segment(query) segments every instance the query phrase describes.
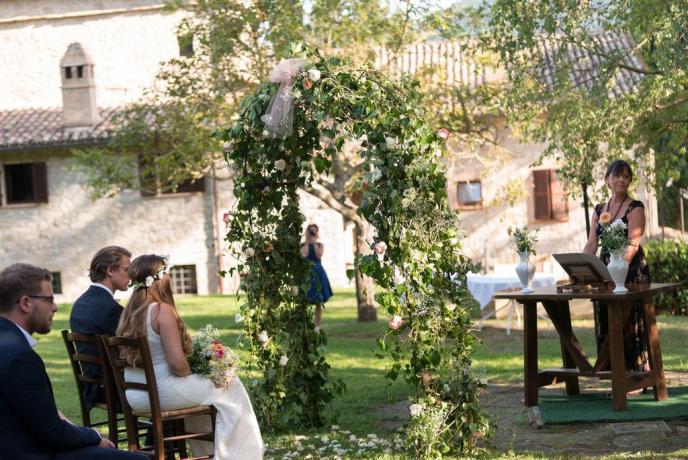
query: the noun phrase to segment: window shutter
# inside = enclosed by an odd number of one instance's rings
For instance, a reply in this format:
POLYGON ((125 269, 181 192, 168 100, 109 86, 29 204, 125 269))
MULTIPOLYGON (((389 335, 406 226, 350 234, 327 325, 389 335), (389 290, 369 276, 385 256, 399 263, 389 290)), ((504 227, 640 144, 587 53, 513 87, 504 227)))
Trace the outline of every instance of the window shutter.
POLYGON ((34 202, 41 203, 47 203, 48 201, 47 167, 45 162, 41 162, 37 163, 33 163, 32 168, 33 190, 34 202))
POLYGON ((534 198, 534 220, 549 220, 552 218, 550 184, 550 170, 533 170, 534 190, 533 194, 534 198))
POLYGON ((552 205, 552 219, 559 222, 568 221, 569 210, 568 207, 568 197, 564 190, 562 182, 558 180, 558 175, 556 171, 551 171, 550 178, 551 201, 552 205))

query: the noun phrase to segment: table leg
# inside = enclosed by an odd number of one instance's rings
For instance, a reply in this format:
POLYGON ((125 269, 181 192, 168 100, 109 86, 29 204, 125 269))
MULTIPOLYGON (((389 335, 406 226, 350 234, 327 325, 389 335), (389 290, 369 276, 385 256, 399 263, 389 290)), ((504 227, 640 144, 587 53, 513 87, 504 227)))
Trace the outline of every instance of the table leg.
POLYGON ((615 411, 627 410, 627 400, 625 376, 624 341, 623 332, 625 315, 624 311, 628 308, 625 302, 621 301, 607 301, 609 324, 608 338, 610 350, 610 359, 612 379, 612 391, 613 407, 615 411))
POLYGON ((646 322, 646 332, 648 337, 649 347, 649 356, 651 371, 655 380, 654 391, 655 400, 666 400, 668 396, 666 381, 664 374, 660 345, 659 332, 657 327, 654 306, 652 302, 652 298, 648 296, 643 298, 644 311, 646 322))
POLYGON ((524 386, 525 396, 524 398, 526 407, 536 406, 538 403, 538 367, 537 328, 536 302, 529 301, 524 304, 524 386))
MULTIPOLYGON (((569 303, 568 301, 556 302, 556 307, 559 314, 559 326, 561 327, 560 338, 560 343, 564 368, 578 368, 572 356, 566 347, 564 341, 571 337, 573 332, 572 329, 569 303)), ((579 381, 577 376, 567 377, 565 381, 567 395, 575 395, 580 394, 579 381)))

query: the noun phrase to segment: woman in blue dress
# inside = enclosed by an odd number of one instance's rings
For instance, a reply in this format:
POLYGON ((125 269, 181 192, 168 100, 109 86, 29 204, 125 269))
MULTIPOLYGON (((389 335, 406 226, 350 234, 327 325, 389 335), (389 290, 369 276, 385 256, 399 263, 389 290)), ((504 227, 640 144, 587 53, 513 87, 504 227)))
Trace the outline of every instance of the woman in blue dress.
POLYGON ((301 248, 301 255, 314 263, 310 273, 310 286, 307 295, 309 302, 316 305, 315 316, 315 324, 316 330, 320 330, 321 317, 324 303, 333 295, 329 280, 325 271, 321 263, 321 259, 324 251, 324 245, 318 241, 319 237, 319 227, 315 224, 311 224, 306 228, 305 237, 305 242, 301 248))

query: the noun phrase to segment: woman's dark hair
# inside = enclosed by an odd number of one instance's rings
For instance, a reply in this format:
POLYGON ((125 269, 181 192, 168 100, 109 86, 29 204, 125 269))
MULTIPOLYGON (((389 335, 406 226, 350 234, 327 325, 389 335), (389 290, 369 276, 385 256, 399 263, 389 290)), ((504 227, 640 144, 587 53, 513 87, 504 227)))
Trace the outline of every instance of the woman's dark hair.
POLYGON ((620 160, 616 160, 609 164, 605 176, 605 180, 609 178, 612 175, 620 174, 627 171, 631 179, 633 179, 633 172, 631 167, 629 163, 623 160, 618 159, 620 160))

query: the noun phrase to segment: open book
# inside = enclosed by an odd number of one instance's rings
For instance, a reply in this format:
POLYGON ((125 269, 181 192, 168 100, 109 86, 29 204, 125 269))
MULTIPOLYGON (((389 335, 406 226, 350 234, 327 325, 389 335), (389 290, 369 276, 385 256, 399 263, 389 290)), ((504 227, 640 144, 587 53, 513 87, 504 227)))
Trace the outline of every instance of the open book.
POLYGON ((553 254, 553 256, 569 276, 574 284, 586 284, 599 283, 611 281, 611 277, 605 265, 596 255, 581 253, 564 253, 560 254, 553 254))

